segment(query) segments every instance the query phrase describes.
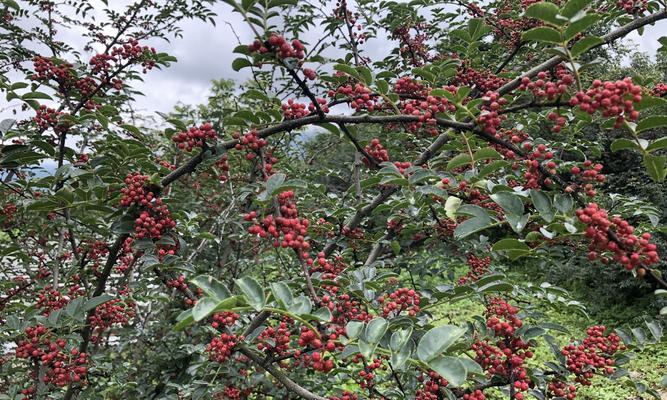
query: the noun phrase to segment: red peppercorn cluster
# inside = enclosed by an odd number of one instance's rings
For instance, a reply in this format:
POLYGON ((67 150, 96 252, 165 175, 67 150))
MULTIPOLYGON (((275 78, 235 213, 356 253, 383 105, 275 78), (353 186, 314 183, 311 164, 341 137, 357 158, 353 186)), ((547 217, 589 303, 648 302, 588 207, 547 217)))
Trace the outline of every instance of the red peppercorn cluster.
MULTIPOLYGON (((133 264, 135 259, 135 255, 132 246, 134 239, 129 236, 123 243, 121 254, 119 258, 119 261, 115 267, 115 270, 123 275, 133 264)), ((95 272, 99 264, 99 260, 96 263, 95 272)), ((106 251, 108 254, 108 246, 106 251)))
POLYGON ((576 393, 577 389, 575 385, 569 385, 561 380, 555 379, 548 383, 547 388, 548 393, 555 397, 564 398, 568 400, 574 400, 576 397, 576 393))
POLYGON ((565 66, 561 64, 555 68, 555 76, 553 79, 550 73, 545 71, 541 71, 538 73, 534 82, 528 77, 523 77, 518 90, 526 90, 532 92, 533 95, 538 98, 545 98, 548 100, 554 100, 558 97, 566 93, 568 89, 573 83, 574 79, 565 66))
POLYGON ((257 346, 258 350, 280 356, 286 354, 290 347, 291 340, 290 337, 290 328, 288 323, 292 321, 287 320, 283 320, 275 327, 269 326, 261 332, 257 339, 258 343, 257 346))
POLYGON ((188 152, 192 151, 195 147, 203 148, 208 140, 215 142, 217 135, 211 123, 207 122, 197 127, 192 127, 188 129, 188 131, 181 132, 172 136, 172 141, 177 143, 179 149, 188 151, 188 152))
MULTIPOLYGON (((527 159, 524 161, 526 169, 524 173, 525 185, 526 188, 539 188, 540 184, 539 179, 541 175, 540 166, 544 166, 551 175, 556 174, 557 163, 553 161, 554 155, 544 144, 540 144, 534 147, 531 142, 524 142, 522 146, 525 151, 528 152, 527 159)), ((548 186, 552 183, 550 178, 544 178, 544 184, 548 186)))
POLYGON ((462 86, 475 87, 480 93, 494 92, 506 83, 507 79, 498 76, 488 71, 479 71, 469 66, 467 62, 464 61, 458 69, 456 75, 453 80, 453 84, 456 86, 462 86))
MULTIPOLYGON (((385 162, 389 161, 389 155, 387 150, 383 147, 378 138, 373 138, 369 145, 365 146, 365 150, 373 159, 379 163, 385 162)), ((367 166, 371 165, 370 161, 365 158, 364 157, 363 161, 367 166)))
POLYGON ((135 304, 133 301, 116 298, 99 305, 96 309, 90 320, 90 324, 93 329, 93 333, 90 340, 94 343, 98 343, 101 337, 104 332, 116 325, 121 326, 128 325, 135 316, 135 304))
MULTIPOLYGON (((613 260, 620 263, 628 270, 654 264, 660 261, 657 251, 657 246, 649 241, 651 237, 651 233, 645 233, 638 237, 634 234, 634 227, 619 216, 613 216, 610 221, 606 210, 601 208, 595 203, 589 203, 586 208, 577 210, 576 214, 580 221, 587 225, 585 236, 591 239, 588 258, 593 261, 599 257, 599 252, 610 251, 614 254, 613 260), (612 231, 616 234, 617 241, 610 240, 610 235, 612 231)), ((607 262, 607 258, 602 258, 603 263, 607 262)))
POLYGON ((463 400, 486 400, 485 396, 481 390, 477 389, 478 390, 475 390, 470 393, 466 393, 462 396, 463 400))
POLYGON ((565 188, 566 192, 571 193, 581 186, 589 197, 593 197, 597 194, 594 188, 594 183, 603 183, 606 179, 605 175, 600 173, 604 168, 602 164, 593 164, 591 160, 587 160, 580 166, 573 166, 570 171, 574 176, 579 178, 581 182, 581 185, 574 183, 565 188))
POLYGON ((414 24, 406 24, 396 27, 392 32, 391 38, 399 41, 399 51, 402 56, 409 58, 411 65, 419 67, 425 63, 432 60, 433 56, 429 53, 429 49, 426 43, 430 36, 426 32, 428 25, 424 22, 419 22, 414 24), (412 30, 416 31, 413 36, 412 30))
POLYGON ((170 229, 173 229, 176 225, 175 221, 170 217, 170 213, 166 205, 162 204, 161 199, 157 198, 154 202, 149 204, 149 209, 141 212, 139 216, 135 221, 135 229, 134 227, 135 237, 138 239, 148 238, 153 239, 160 239, 165 232, 170 229))
MULTIPOLYGON (((310 243, 305 238, 310 221, 304 218, 299 218, 293 191, 286 191, 278 194, 279 214, 278 218, 271 215, 265 216, 261 222, 255 220, 257 217, 257 212, 253 211, 243 216, 245 221, 256 221, 253 225, 248 228, 249 232, 263 238, 270 236, 274 238, 274 247, 291 248, 299 252, 310 250, 310 243)), ((303 259, 309 259, 304 254, 303 259)), ((311 258, 308 265, 312 264, 311 258)))
POLYGON ((50 59, 39 55, 32 58, 35 73, 29 77, 33 80, 43 80, 47 81, 51 79, 56 81, 63 87, 70 87, 75 79, 71 64, 64 62, 58 65, 57 65, 50 59))
POLYGON ((418 122, 412 122, 407 124, 407 130, 414 133, 423 128, 432 136, 438 136, 436 113, 455 112, 456 106, 443 97, 427 95, 424 99, 405 99, 400 101, 397 106, 402 113, 408 115, 419 116, 418 122))
MULTIPOLYGON (((300 103, 296 103, 293 99, 289 99, 287 103, 282 104, 281 106, 284 118, 288 120, 302 118, 307 116, 312 113, 316 111, 316 108, 311 102, 307 108, 305 104, 300 103)), ((328 113, 329 109, 326 100, 321 98, 316 98, 316 100, 321 109, 324 113, 328 113)))
MULTIPOLYGON (((16 350, 16 357, 30 359, 35 364, 39 364, 44 371, 42 382, 59 387, 66 386, 70 384, 84 381, 86 377, 88 358, 86 353, 81 353, 75 348, 69 351, 66 350, 67 342, 64 338, 55 338, 51 331, 41 325, 25 328, 25 339, 19 341, 16 350)), ((34 386, 21 392, 27 399, 35 393, 34 386)))
POLYGON ((523 324, 522 320, 517 316, 519 309, 512 306, 504 300, 499 298, 492 298, 489 303, 486 310, 487 320, 487 326, 497 339, 495 343, 487 342, 479 340, 474 343, 471 348, 476 353, 476 361, 491 375, 497 375, 507 378, 511 375, 514 379, 515 399, 522 400, 524 391, 529 390, 530 379, 524 366, 525 358, 533 358, 533 353, 529 349, 532 345, 515 336, 516 330, 520 328, 523 324))
POLYGON ((18 210, 14 203, 7 203, 4 207, 0 208, 0 220, 4 227, 9 227, 14 219, 16 214, 18 210))
POLYGON ((441 397, 440 394, 440 390, 448 385, 447 380, 443 378, 438 374, 434 371, 428 371, 427 376, 422 373, 421 372, 417 379, 419 382, 423 384, 423 388, 416 390, 415 395, 415 400, 437 400, 441 397))
POLYGON ((634 15, 642 13, 647 10, 648 0, 617 0, 617 7, 622 9, 628 14, 634 15))
POLYGON ((72 300, 85 295, 85 289, 77 284, 72 284, 68 290, 67 295, 63 295, 60 291, 55 289, 50 285, 45 286, 38 294, 38 298, 35 307, 41 311, 42 315, 47 316, 52 312, 66 307, 72 300))
POLYGON ((458 282, 459 286, 469 282, 474 282, 478 280, 489 272, 489 267, 491 263, 491 258, 487 256, 482 258, 478 257, 470 252, 467 256, 467 263, 469 270, 466 275, 460 278, 458 282))
POLYGON ((209 355, 210 360, 215 361, 219 363, 223 363, 232 355, 234 347, 236 346, 238 342, 243 340, 243 337, 228 333, 221 333, 218 337, 214 337, 206 347, 206 351, 209 355))
POLYGON ((584 385, 591 385, 591 380, 595 373, 602 373, 608 375, 613 374, 615 361, 612 356, 618 351, 624 349, 620 339, 616 334, 611 333, 605 337, 604 333, 607 327, 603 326, 595 326, 587 328, 587 337, 579 344, 571 344, 564 347, 561 352, 566 358, 567 368, 576 375, 575 380, 584 385))
POLYGON ((229 171, 230 169, 228 161, 228 156, 225 152, 221 158, 216 161, 216 167, 218 167, 221 171, 220 176, 219 174, 218 178, 220 182, 224 182, 228 180, 229 178, 229 171))
POLYGON ((246 133, 241 137, 238 132, 233 133, 232 137, 240 142, 235 145, 235 150, 247 150, 246 159, 250 160, 254 159, 258 150, 266 146, 268 142, 264 139, 259 137, 256 130, 252 129, 246 133))
POLYGON ((378 297, 378 303, 383 306, 382 311, 384 317, 395 316, 399 315, 401 312, 406 311, 409 316, 415 316, 420 310, 420 296, 414 289, 406 288, 400 288, 386 296, 389 298, 382 296, 378 297))
POLYGON ((154 192, 146 190, 146 186, 149 181, 149 177, 138 172, 128 174, 124 181, 127 187, 121 189, 122 198, 121 196, 120 206, 129 207, 135 204, 139 206, 146 206, 152 202, 155 198, 154 192))
POLYGON ((557 133, 561 132, 562 128, 566 123, 567 122, 566 118, 559 113, 557 112, 551 112, 547 114, 547 119, 555 124, 552 128, 552 132, 557 133))
POLYGON ((359 400, 359 397, 355 394, 349 391, 343 391, 341 395, 339 396, 335 396, 329 397, 329 400, 359 400))
MULTIPOLYGON (((366 110, 370 112, 382 109, 383 105, 373 93, 373 91, 362 83, 358 83, 354 84, 348 84, 339 86, 336 90, 329 90, 327 94, 330 98, 342 97, 347 99, 351 108, 357 111, 366 110)), ((342 75, 339 70, 338 74, 342 75)))
POLYGON ((308 79, 310 80, 314 80, 318 77, 317 76, 316 72, 312 69, 308 68, 304 68, 303 71, 304 76, 308 79))
POLYGON ((360 14, 357 12, 354 13, 347 8, 347 0, 340 0, 336 2, 336 5, 333 12, 334 18, 345 22, 349 27, 352 32, 350 39, 358 44, 363 44, 367 37, 366 33, 362 32, 363 28, 361 24, 358 21, 360 14))
POLYGON ((141 64, 145 73, 154 67, 155 63, 150 56, 156 54, 155 48, 140 45, 136 39, 130 37, 127 42, 121 45, 113 47, 109 53, 98 54, 92 57, 89 62, 94 73, 105 73, 109 72, 113 65, 120 66, 124 61, 133 62, 141 60, 141 64))
POLYGON ((409 169, 412 165, 412 163, 410 162, 405 162, 395 161, 393 164, 399 171, 402 175, 405 175, 407 169, 409 169))
POLYGON ((603 82, 599 80, 593 81, 592 87, 585 92, 579 92, 568 101, 571 106, 578 106, 581 110, 592 114, 599 110, 604 117, 616 117, 615 127, 618 128, 626 121, 636 121, 639 116, 639 112, 634 109, 634 103, 640 102, 642 98, 642 90, 641 86, 633 84, 632 79, 628 77, 622 80, 603 82))
POLYGON ((40 105, 36 111, 36 115, 32 119, 37 125, 41 130, 45 130, 51 127, 56 134, 61 134, 69 130, 69 124, 60 121, 60 118, 66 114, 44 105, 40 105))
POLYGON ((282 36, 274 33, 272 33, 267 41, 263 43, 256 39, 247 49, 252 53, 257 53, 261 54, 274 53, 279 59, 294 58, 301 60, 305 55, 305 47, 298 39, 294 39, 291 43, 282 36))
POLYGON ((212 316, 213 321, 211 325, 214 329, 218 329, 222 326, 229 327, 233 326, 240 317, 238 314, 230 311, 225 311, 221 313, 216 313, 212 316))
POLYGON ((486 92, 483 98, 484 102, 481 108, 481 113, 477 120, 477 123, 482 126, 485 132, 491 135, 495 135, 502 122, 506 117, 498 113, 498 110, 507 103, 507 99, 503 98, 496 92, 486 92))
POLYGON ((667 93, 667 84, 663 83, 657 83, 651 92, 652 95, 658 97, 664 97, 667 93))

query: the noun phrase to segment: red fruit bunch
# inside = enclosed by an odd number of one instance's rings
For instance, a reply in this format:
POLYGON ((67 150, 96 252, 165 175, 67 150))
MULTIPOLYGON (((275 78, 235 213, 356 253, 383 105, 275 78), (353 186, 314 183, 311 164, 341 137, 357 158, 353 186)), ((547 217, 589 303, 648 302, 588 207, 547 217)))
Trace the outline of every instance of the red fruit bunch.
POLYGON ((587 329, 587 335, 581 343, 577 344, 573 343, 564 347, 561 352, 566 358, 567 368, 576 375, 575 380, 584 385, 591 385, 591 380, 595 373, 601 373, 607 375, 613 374, 615 361, 612 357, 616 352, 625 348, 617 334, 611 333, 605 337, 606 326, 594 326, 587 329))
POLYGON ((554 100, 567 92, 570 86, 574 83, 574 79, 565 66, 561 64, 555 67, 554 78, 550 72, 541 71, 537 74, 535 82, 528 77, 523 77, 518 90, 526 90, 531 92, 535 97, 550 100, 554 100))
POLYGON ((483 127, 485 133, 492 135, 495 135, 502 122, 507 117, 498 113, 501 107, 507 103, 507 99, 503 98, 496 92, 486 92, 483 98, 484 102, 481 108, 481 113, 477 120, 478 124, 483 127))
POLYGON ((464 61, 458 69, 456 75, 453 80, 453 85, 458 86, 464 86, 473 87, 482 93, 490 92, 494 92, 506 83, 507 79, 498 76, 490 72, 476 70, 470 66, 464 61))
MULTIPOLYGON (((373 93, 373 91, 362 83, 358 83, 354 84, 348 84, 339 86, 336 90, 329 90, 327 94, 331 98, 345 98, 349 103, 350 107, 357 111, 366 110, 370 112, 382 109, 383 105, 373 93)), ((343 75, 339 71, 337 74, 343 75)))
MULTIPOLYGON (((378 163, 386 162, 389 161, 389 154, 387 150, 383 146, 378 138, 373 138, 369 145, 365 146, 365 151, 378 163)), ((370 161, 365 158, 362 160, 367 167, 371 165, 370 161)))
POLYGON ((593 81, 592 87, 585 92, 578 92, 575 96, 570 99, 569 104, 580 108, 581 110, 592 114, 599 110, 603 117, 616 117, 615 128, 619 128, 626 121, 636 121, 639 116, 639 112, 634 109, 634 103, 640 102, 642 98, 642 90, 641 86, 633 84, 631 78, 627 78, 614 82, 609 81, 605 82, 598 80, 593 81))
POLYGON ((238 140, 238 142, 235 146, 235 150, 247 150, 246 157, 247 160, 252 160, 256 157, 256 152, 266 146, 269 143, 264 139, 259 137, 256 130, 252 129, 246 133, 242 136, 237 132, 233 133, 232 136, 233 138, 238 140))
POLYGON ((92 67, 93 73, 108 73, 113 66, 121 66, 125 62, 130 63, 140 61, 143 68, 144 73, 153 68, 155 64, 151 56, 156 54, 155 48, 140 45, 136 39, 130 37, 127 42, 121 45, 113 47, 109 53, 97 54, 90 59, 89 63, 92 67))
POLYGON ((85 289, 77 284, 72 284, 69 288, 67 294, 63 295, 60 291, 55 289, 50 285, 45 286, 42 290, 38 292, 38 298, 35 307, 41 311, 42 315, 47 316, 52 312, 66 307, 72 300, 85 295, 85 289))
MULTIPOLYGON (((38 363, 45 373, 41 377, 42 382, 60 387, 66 386, 72 383, 82 382, 86 378, 88 357, 86 353, 81 353, 75 348, 67 351, 67 341, 63 338, 58 338, 49 330, 41 325, 25 328, 25 339, 20 340, 16 349, 16 357, 32 360, 31 366, 38 363)), ((29 388, 22 392, 27 397, 35 392, 29 388)))
POLYGON ((210 343, 206 347, 206 351, 209 355, 210 360, 220 363, 224 363, 232 354, 236 345, 243 340, 243 337, 228 333, 222 333, 218 336, 213 338, 210 343))
POLYGON ((440 390, 448 385, 448 381, 442 377, 434 371, 428 371, 427 376, 422 373, 417 378, 418 382, 423 383, 423 388, 417 389, 415 393, 415 400, 438 400, 440 397, 440 390))
POLYGON ((617 0, 617 7, 622 9, 628 14, 634 15, 642 13, 647 10, 648 0, 617 0))
MULTIPOLYGON (((262 238, 269 237, 274 237, 274 247, 291 248, 302 254, 303 258, 309 260, 302 252, 307 252, 310 248, 310 243, 304 239, 310 224, 308 219, 302 219, 298 217, 298 212, 295 197, 293 191, 286 191, 278 194, 279 216, 275 217, 270 214, 266 216, 260 221, 256 221, 257 216, 257 212, 253 211, 243 216, 245 221, 255 221, 247 230, 252 234, 257 235, 262 238)), ((312 258, 308 263, 312 264, 312 258)))
POLYGON ((415 316, 420 310, 420 296, 414 289, 406 288, 400 288, 386 296, 379 296, 378 301, 382 307, 383 317, 396 316, 400 314, 404 311, 410 316, 415 316))
POLYGON ((467 263, 469 270, 466 275, 462 277, 457 281, 460 286, 469 282, 474 282, 478 280, 489 272, 489 267, 491 263, 491 258, 487 256, 482 258, 478 257, 470 252, 467 256, 467 263))
POLYGON ((593 197, 597 194, 594 188, 594 183, 603 183, 606 178, 601 172, 604 168, 602 164, 594 164, 589 160, 588 160, 578 166, 576 165, 571 168, 570 172, 580 180, 580 184, 572 184, 565 188, 566 192, 571 193, 575 191, 579 187, 583 188, 583 189, 589 197, 593 197))
POLYGON ((217 139, 217 135, 211 123, 207 122, 197 127, 191 127, 186 131, 177 133, 172 137, 172 141, 176 143, 181 150, 191 151, 196 147, 203 148, 206 144, 207 140, 213 142, 217 139))
POLYGON ((93 329, 93 333, 90 340, 94 343, 98 343, 103 333, 114 326, 122 326, 129 325, 132 320, 135 316, 135 305, 134 301, 117 298, 106 302, 98 306, 90 320, 90 324, 93 329))
POLYGON ((663 83, 657 83, 651 92, 652 95, 658 97, 664 97, 667 93, 667 84, 663 83))
POLYGON ((305 57, 305 47, 298 39, 294 39, 291 43, 282 36, 274 33, 269 36, 268 40, 263 43, 256 39, 252 44, 248 46, 249 53, 257 53, 261 54, 274 53, 279 59, 294 58, 301 60, 305 57))
MULTIPOLYGON (((545 144, 540 144, 534 147, 531 142, 524 142, 522 146, 525 151, 529 152, 525 161, 524 161, 526 169, 524 173, 525 185, 526 188, 539 188, 540 184, 539 179, 541 175, 540 167, 543 166, 547 170, 549 174, 556 174, 557 163, 553 159, 555 154, 547 148, 545 144)), ((544 184, 548 186, 552 183, 550 178, 544 178, 544 184)))
MULTIPOLYGON (((649 266, 660 261, 657 251, 657 245, 650 243, 651 233, 644 233, 640 236, 635 235, 633 226, 619 216, 613 216, 610 220, 606 210, 600 207, 595 203, 589 203, 587 207, 576 211, 576 214, 580 221, 586 225, 585 236, 591 240, 588 257, 591 261, 597 259, 601 252, 609 251, 613 253, 613 260, 620 263, 628 270, 649 266), (612 231, 616 240, 611 239, 612 231)), ((600 257, 603 264, 608 262, 607 257, 600 257)))
POLYGON ((239 314, 229 311, 225 311, 221 313, 215 313, 212 318, 211 326, 215 329, 219 329, 222 327, 232 327, 240 317, 239 314))
POLYGON ((32 119, 37 125, 41 130, 45 130, 51 127, 56 134, 61 134, 67 132, 69 129, 69 124, 60 121, 61 117, 66 115, 66 113, 60 112, 52 108, 50 108, 44 105, 40 105, 36 111, 36 115, 32 119))
POLYGON ((555 397, 563 398, 569 400, 574 400, 576 397, 577 386, 573 385, 569 385, 561 380, 555 379, 548 383, 547 388, 548 393, 555 397))

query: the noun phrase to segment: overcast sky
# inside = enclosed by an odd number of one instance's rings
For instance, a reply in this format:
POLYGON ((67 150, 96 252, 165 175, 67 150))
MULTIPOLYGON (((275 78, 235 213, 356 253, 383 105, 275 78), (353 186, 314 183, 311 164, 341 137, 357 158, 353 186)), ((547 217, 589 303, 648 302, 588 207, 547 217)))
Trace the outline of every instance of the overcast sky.
MULTIPOLYGON (((253 40, 253 34, 237 13, 232 13, 229 6, 221 2, 215 5, 216 19, 216 26, 197 20, 182 20, 183 38, 173 39, 170 44, 163 41, 152 43, 159 51, 167 52, 178 58, 178 62, 163 70, 153 70, 141 77, 145 80, 135 87, 146 95, 139 98, 136 105, 138 110, 149 113, 157 111, 169 112, 179 101, 186 104, 198 104, 206 101, 209 91, 211 80, 224 78, 242 82, 249 78, 249 69, 244 69, 239 72, 232 71, 231 62, 236 56, 232 52, 238 43, 230 25, 245 45, 253 40)), ((667 21, 660 21, 655 27, 647 27, 645 34, 641 37, 635 32, 630 36, 640 51, 653 55, 659 46, 658 40, 661 32, 667 31, 667 21)), ((362 46, 367 55, 376 60, 385 57, 396 44, 383 37, 378 39, 372 39, 362 46)), ((82 51, 83 39, 80 32, 61 31, 59 38, 82 51)), ((314 42, 319 35, 317 28, 306 33, 302 39, 314 42)), ((112 0, 111 4, 120 8, 130 0, 112 0)), ((9 115, 0 115, 0 119, 4 117, 12 117, 9 115)), ((99 0, 91 1, 99 4, 99 0)))

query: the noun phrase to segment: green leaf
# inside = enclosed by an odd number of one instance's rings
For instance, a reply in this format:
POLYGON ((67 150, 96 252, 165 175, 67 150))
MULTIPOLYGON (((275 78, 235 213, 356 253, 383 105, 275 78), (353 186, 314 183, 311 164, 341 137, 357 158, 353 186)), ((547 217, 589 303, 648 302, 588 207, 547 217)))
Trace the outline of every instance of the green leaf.
POLYGON ((659 150, 665 148, 667 148, 667 136, 658 139, 652 142, 647 146, 646 150, 648 151, 652 151, 659 150))
POLYGON ((433 370, 448 381, 450 386, 457 387, 461 385, 465 382, 467 375, 467 371, 464 364, 457 357, 445 356, 441 356, 430 361, 428 364, 433 370))
POLYGON ((667 157, 663 156, 656 156, 649 154, 645 154, 643 158, 644 165, 649 175, 654 181, 659 182, 663 182, 665 178, 667 172, 665 169, 665 165, 667 157))
POLYGON ((454 169, 471 163, 471 159, 469 154, 467 154, 463 153, 456 156, 449 161, 447 165, 447 170, 450 171, 454 169))
POLYGON ((624 138, 618 138, 613 141, 610 147, 611 151, 615 152, 626 149, 635 149, 640 150, 640 148, 636 141, 624 138))
POLYGON ((251 277, 247 276, 235 280, 236 284, 245 296, 250 306, 252 306, 256 311, 260 311, 264 307, 265 303, 265 296, 262 288, 256 280, 251 277))
POLYGON ((176 318, 177 322, 174 326, 174 330, 178 331, 182 330, 194 323, 194 318, 192 313, 192 309, 187 309, 189 310, 185 310, 179 314, 176 318))
POLYGON ((573 57, 577 57, 592 48, 605 42, 600 38, 595 36, 587 36, 576 42, 572 47, 570 51, 573 57))
POLYGON ((557 209, 563 213, 568 213, 573 207, 574 203, 571 196, 567 194, 556 194, 554 198, 554 205, 557 209))
POLYGON ((494 149, 490 147, 485 147, 475 152, 473 156, 475 161, 478 161, 488 159, 499 159, 503 157, 494 149))
POLYGON ((293 295, 291 290, 287 284, 283 282, 275 282, 271 284, 271 290, 276 300, 280 303, 282 307, 287 308, 293 301, 293 295))
POLYGON ((573 18, 576 14, 583 10, 590 4, 592 0, 570 0, 561 8, 560 13, 563 16, 569 19, 573 18))
POLYGON ((531 249, 527 244, 516 239, 508 238, 499 241, 494 244, 492 248, 493 251, 505 251, 510 259, 514 260, 529 253, 531 249))
POLYGON ((533 205, 538 211, 543 219, 547 222, 552 222, 554 218, 554 212, 552 203, 550 198, 542 191, 534 189, 531 189, 530 194, 533 205))
POLYGON ((331 312, 328 307, 321 307, 315 311, 312 315, 312 316, 316 317, 317 320, 324 322, 330 322, 333 318, 333 316, 331 312))
POLYGON ((285 173, 276 173, 269 178, 266 183, 266 190, 269 195, 275 195, 278 190, 284 182, 286 177, 285 173))
POLYGON ((492 200, 502 207, 506 214, 511 214, 517 216, 523 215, 524 207, 522 200, 517 195, 510 192, 500 192, 491 195, 492 200))
POLYGON ((417 349, 417 355, 419 359, 427 363, 444 352, 466 332, 466 330, 460 327, 452 325, 445 325, 433 328, 426 332, 419 342, 417 349))
POLYGON ((396 351, 392 350, 391 359, 392 367, 397 370, 401 370, 403 366, 404 366, 406 362, 411 356, 414 349, 414 343, 412 340, 408 340, 400 349, 396 351))
POLYGON ((533 18, 556 25, 562 25, 563 21, 557 18, 560 10, 555 4, 548 2, 541 2, 539 3, 533 4, 526 9, 525 15, 529 17, 533 18))
POLYGON ((645 118, 638 122, 636 128, 636 132, 638 133, 642 132, 646 130, 667 126, 667 115, 652 115, 654 116, 649 116, 645 118))
POLYGON ((354 339, 358 337, 361 333, 363 329, 364 325, 364 323, 359 321, 352 321, 348 322, 345 329, 347 337, 350 339, 354 339))
POLYGON ((601 19, 600 15, 594 14, 589 14, 572 23, 567 27, 563 35, 565 40, 568 41, 570 40, 593 25, 601 19))
POLYGON ((196 322, 200 321, 206 318, 214 312, 219 302, 215 299, 211 297, 204 297, 199 299, 193 308, 192 311, 193 320, 196 322))
POLYGON ((387 330, 389 324, 384 318, 380 317, 376 317, 368 323, 364 331, 363 339, 369 343, 378 343, 382 338, 387 330))
POLYGON ((29 92, 21 96, 22 100, 35 99, 42 99, 53 100, 53 98, 49 95, 45 93, 39 92, 29 92))
POLYGON ((252 66, 252 64, 248 59, 244 58, 236 58, 232 63, 232 69, 237 72, 244 68, 252 66))
POLYGON ((292 313, 297 315, 301 315, 310 314, 312 309, 312 303, 309 297, 301 295, 294 300, 288 307, 288 311, 292 313))
POLYGON ((364 80, 357 70, 352 67, 352 66, 344 64, 337 64, 333 67, 335 71, 340 71, 363 82, 364 80))
POLYGON ((190 281, 195 285, 203 290, 205 294, 219 301, 227 298, 231 296, 231 293, 227 287, 221 282, 215 278, 211 276, 207 275, 200 275, 190 281))
POLYGON ((113 299, 114 299, 114 297, 110 295, 106 294, 102 294, 102 295, 94 297, 86 301, 83 307, 84 311, 88 311, 93 309, 102 304, 113 299))
POLYGON ((552 28, 546 27, 537 27, 526 31, 522 36, 523 41, 534 41, 552 43, 559 44, 562 40, 560 32, 552 28))
POLYGON ((390 341, 390 347, 392 351, 399 351, 409 340, 412 334, 413 330, 412 325, 408 329, 404 329, 393 332, 390 341))

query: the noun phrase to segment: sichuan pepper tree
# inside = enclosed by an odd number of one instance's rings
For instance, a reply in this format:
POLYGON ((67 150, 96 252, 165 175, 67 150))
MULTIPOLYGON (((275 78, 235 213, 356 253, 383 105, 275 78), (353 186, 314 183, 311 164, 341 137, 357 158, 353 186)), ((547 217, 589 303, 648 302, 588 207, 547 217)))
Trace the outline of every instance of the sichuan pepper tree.
MULTIPOLYGON (((358 399, 372 398, 461 399, 573 399, 597 377, 623 377, 627 351, 663 340, 659 318, 631 331, 593 324, 579 337, 547 319, 543 311, 552 307, 575 313, 583 310, 563 289, 549 284, 521 281, 503 273, 526 266, 530 260, 563 261, 557 253, 587 258, 591 268, 617 268, 646 281, 660 295, 667 289, 655 234, 642 217, 649 206, 617 214, 612 196, 602 190, 606 168, 583 146, 582 131, 593 125, 622 132, 610 150, 640 153, 649 178, 661 183, 665 177, 665 138, 645 139, 666 125, 662 84, 648 86, 634 76, 603 81, 592 75, 591 54, 667 17, 664 3, 643 1, 491 2, 316 4, 287 1, 225 1, 222 7, 247 23, 255 37, 238 45, 232 67, 253 75, 239 94, 221 80, 205 107, 182 107, 164 117, 165 129, 139 123, 133 108, 135 81, 177 60, 146 42, 188 34, 179 27, 183 19, 213 20, 212 1, 134 2, 123 9, 95 8, 86 1, 2 1, 1 86, 10 107, 21 111, 2 122, 2 286, 2 388, 7 398, 251 398, 358 399), (437 313, 465 299, 479 305, 480 315, 445 321, 437 313), (78 28, 89 42, 82 53, 59 40, 60 31, 78 28), (373 42, 390 36, 395 47, 379 57, 368 51, 373 42), (305 30, 322 25, 316 41, 305 42, 305 30), (309 141, 315 129, 326 132, 324 141, 309 141), (331 165, 316 165, 325 153, 331 165)), ((654 389, 636 380, 638 390, 660 397, 654 389)))

